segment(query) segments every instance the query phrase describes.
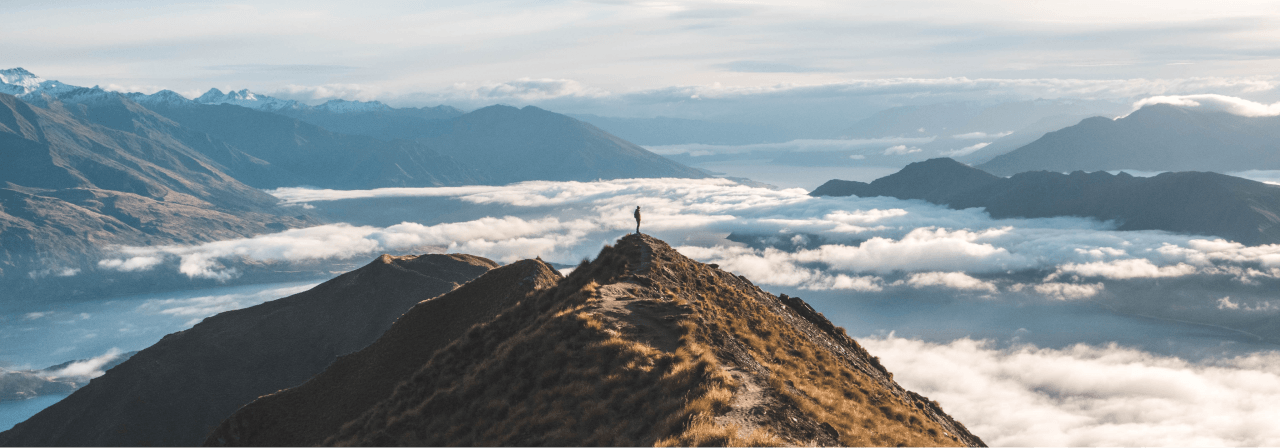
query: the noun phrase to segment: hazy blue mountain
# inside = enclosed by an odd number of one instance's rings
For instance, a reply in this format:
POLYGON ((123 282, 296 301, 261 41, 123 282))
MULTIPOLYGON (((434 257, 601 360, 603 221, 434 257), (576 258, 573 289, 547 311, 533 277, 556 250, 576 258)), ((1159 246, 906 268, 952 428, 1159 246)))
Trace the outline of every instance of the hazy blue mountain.
POLYGON ((910 164, 899 172, 868 183, 837 180, 830 181, 811 192, 815 196, 888 196, 903 199, 919 199, 957 209, 983 207, 993 218, 1075 216, 1117 221, 1119 230, 1157 230, 1222 237, 1248 245, 1280 244, 1280 187, 1221 174, 1205 172, 1171 172, 1148 178, 1102 172, 1087 173, 1080 171, 1064 174, 1044 171, 1019 173, 1008 178, 1001 178, 950 159, 941 158, 910 164))
POLYGON ((312 108, 283 110, 277 112, 337 133, 364 136, 385 139, 414 139, 438 135, 446 129, 448 121, 464 114, 461 110, 448 106, 413 108, 392 108, 381 103, 373 102, 382 107, 352 107, 349 101, 333 100, 312 108))
POLYGON ((277 113, 268 112, 231 104, 157 104, 150 105, 153 110, 185 126, 208 134, 270 165, 271 170, 246 171, 233 169, 230 174, 257 188, 272 188, 305 185, 328 188, 361 189, 388 187, 420 187, 485 183, 487 177, 480 171, 465 165, 420 143, 404 140, 383 140, 365 136, 341 134, 277 113))
POLYGON ((718 145, 738 145, 773 142, 784 142, 805 137, 782 129, 755 124, 719 122, 665 117, 639 118, 608 117, 590 114, 568 114, 569 116, 588 123, 619 137, 636 144, 649 146, 694 143, 718 145))
POLYGON ((1017 129, 1007 135, 990 140, 990 144, 964 155, 957 155, 953 158, 959 161, 972 164, 986 162, 997 156, 1016 150, 1042 137, 1047 133, 1059 130, 1076 124, 1091 116, 1087 115, 1069 115, 1065 114, 1045 117, 1025 127, 1017 129))
POLYGON ((1121 112, 1124 106, 1108 102, 1068 100, 1036 100, 988 104, 965 102, 944 103, 927 105, 894 107, 877 113, 872 116, 854 123, 841 134, 848 138, 865 138, 927 136, 948 136, 979 132, 993 135, 1025 128, 1045 118, 1064 115, 1096 115, 1103 111, 1121 112))
POLYGON ((1260 169, 1280 169, 1280 117, 1244 117, 1221 112, 1203 112, 1167 105, 1150 105, 1116 120, 1103 117, 1089 118, 1074 126, 1050 133, 1027 145, 978 166, 997 175, 1008 175, 1022 171, 1045 170, 1058 172, 1131 169, 1147 171, 1179 171, 1196 170, 1226 172, 1260 169))
POLYGON ((66 398, 0 435, 0 446, 198 446, 215 426, 237 409, 260 396, 302 383, 340 357, 370 344, 416 303, 443 294, 497 266, 493 261, 474 256, 454 254, 393 257, 385 255, 366 266, 323 283, 306 292, 243 309, 226 312, 207 318, 190 329, 171 334, 138 353, 66 398))
POLYGON ((520 109, 501 105, 482 108, 451 120, 448 129, 437 136, 421 139, 427 145, 470 166, 483 167, 491 183, 500 184, 530 180, 589 181, 600 179, 669 177, 698 178, 708 177, 704 173, 653 153, 589 124, 564 115, 529 106, 520 109))

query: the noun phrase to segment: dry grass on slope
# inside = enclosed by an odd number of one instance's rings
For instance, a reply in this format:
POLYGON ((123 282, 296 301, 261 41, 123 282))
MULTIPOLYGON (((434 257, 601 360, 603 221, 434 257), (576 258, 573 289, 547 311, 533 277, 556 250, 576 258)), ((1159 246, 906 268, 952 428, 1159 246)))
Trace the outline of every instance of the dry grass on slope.
POLYGON ((595 261, 581 265, 559 285, 518 304, 489 323, 476 326, 436 355, 386 399, 324 442, 341 445, 837 445, 902 445, 925 446, 982 444, 932 403, 897 386, 874 358, 797 299, 781 299, 765 293, 746 280, 685 258, 661 241, 635 234, 602 251, 595 261))
MULTIPOLYGON (((608 319, 591 311, 600 305, 600 284, 625 271, 626 262, 608 247, 595 262, 579 268, 560 285, 514 307, 490 323, 474 327, 467 335, 442 351, 378 407, 348 425, 326 443, 360 445, 650 445, 671 434, 680 432, 696 414, 723 409, 734 384, 717 366, 717 360, 686 337, 677 349, 666 352, 611 329, 608 319)), ((682 337, 692 328, 680 320, 671 320, 666 329, 682 337)), ((678 317, 681 311, 672 303, 666 303, 659 312, 678 317)))

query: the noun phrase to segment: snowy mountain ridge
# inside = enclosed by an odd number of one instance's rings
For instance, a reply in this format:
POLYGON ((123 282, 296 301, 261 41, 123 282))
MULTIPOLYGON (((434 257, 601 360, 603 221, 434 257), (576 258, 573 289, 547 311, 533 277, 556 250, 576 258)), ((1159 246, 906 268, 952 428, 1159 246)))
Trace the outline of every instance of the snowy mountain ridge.
POLYGON ((394 110, 390 106, 378 101, 354 101, 335 99, 317 106, 311 106, 295 100, 281 99, 252 92, 247 89, 226 92, 213 88, 195 99, 190 99, 171 90, 162 90, 150 95, 140 92, 120 93, 104 90, 97 86, 91 88, 71 85, 55 80, 46 80, 21 67, 0 70, 0 92, 20 97, 25 100, 45 103, 44 94, 66 103, 78 103, 120 94, 140 104, 149 105, 184 106, 199 104, 211 105, 230 104, 267 112, 296 111, 314 111, 334 113, 349 113, 394 110))

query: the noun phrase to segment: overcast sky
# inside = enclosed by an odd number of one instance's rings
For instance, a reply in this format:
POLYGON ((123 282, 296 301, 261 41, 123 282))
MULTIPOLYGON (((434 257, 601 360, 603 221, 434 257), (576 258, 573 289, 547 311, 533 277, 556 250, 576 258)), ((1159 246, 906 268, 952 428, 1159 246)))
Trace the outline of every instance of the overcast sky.
POLYGON ((959 90, 998 95, 1128 98, 1148 95, 1217 93, 1274 102, 1274 68, 1280 65, 1280 3, 1269 1, 1178 2, 1095 0, 1065 2, 1023 1, 707 1, 701 2, 577 1, 422 2, 418 1, 272 2, 271 6, 221 1, 46 1, 8 0, 4 2, 0 67, 22 66, 46 78, 77 84, 147 92, 168 88, 191 96, 212 87, 249 90, 299 99, 378 99, 400 105, 552 102, 566 109, 611 101, 633 104, 734 96, 895 93, 913 95, 959 90))

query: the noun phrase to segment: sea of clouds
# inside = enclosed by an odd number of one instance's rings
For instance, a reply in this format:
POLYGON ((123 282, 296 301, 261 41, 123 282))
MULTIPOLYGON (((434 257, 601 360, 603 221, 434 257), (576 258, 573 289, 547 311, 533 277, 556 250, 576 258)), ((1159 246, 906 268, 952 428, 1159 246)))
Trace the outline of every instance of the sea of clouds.
MULTIPOLYGON (((687 256, 747 277, 766 290, 806 291, 844 300, 902 300, 925 293, 973 303, 1093 303, 1100 309, 1228 327, 1262 341, 1253 324, 1280 315, 1280 300, 1268 299, 1280 280, 1280 245, 1250 247, 1211 236, 1151 231, 1116 231, 1114 223, 1079 218, 993 219, 980 209, 954 210, 928 203, 887 198, 810 197, 805 190, 755 188, 720 179, 631 179, 590 182, 527 182, 510 185, 344 191, 288 188, 271 191, 286 203, 322 211, 338 203, 428 209, 454 203, 446 218, 378 225, 356 221, 198 245, 119 248, 119 255, 99 263, 103 270, 176 269, 190 277, 231 278, 244 260, 279 262, 348 259, 429 248, 436 251, 472 253, 505 262, 534 257, 571 265, 635 229, 630 213, 638 204, 643 212, 642 231, 665 240, 687 256)), ((1258 415, 1274 415, 1280 392, 1280 355, 1267 349, 1190 359, 1119 345, 1037 346, 1031 343, 998 344, 980 339, 923 340, 889 335, 863 339, 907 387, 931 397, 993 445, 1089 445, 1276 444, 1280 435, 1258 415)))

